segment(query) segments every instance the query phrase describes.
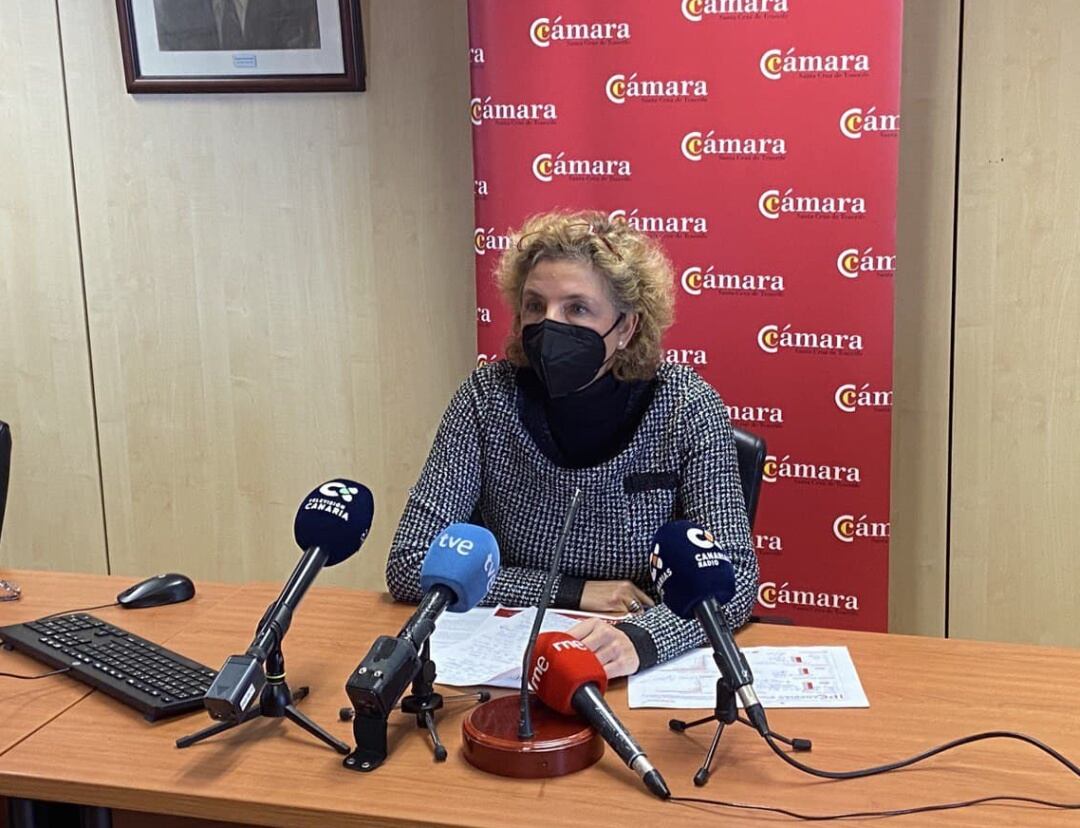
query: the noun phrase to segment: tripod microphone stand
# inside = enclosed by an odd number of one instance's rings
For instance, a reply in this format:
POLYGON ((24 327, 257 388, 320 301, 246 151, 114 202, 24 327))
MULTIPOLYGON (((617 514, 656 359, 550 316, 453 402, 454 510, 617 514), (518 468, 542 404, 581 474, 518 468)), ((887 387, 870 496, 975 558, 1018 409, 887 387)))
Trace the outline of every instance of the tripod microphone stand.
MULTIPOLYGON (((397 708, 403 713, 415 716, 416 726, 427 730, 431 740, 435 761, 445 761, 448 755, 438 733, 435 715, 447 702, 468 701, 484 702, 490 699, 490 693, 486 691, 444 697, 433 690, 437 667, 430 656, 430 640, 425 640, 420 651, 420 668, 412 681, 410 694, 402 698, 397 708)), ((364 772, 373 771, 385 761, 387 754, 387 732, 388 718, 377 715, 366 715, 356 716, 356 709, 342 708, 338 714, 343 721, 354 720, 354 731, 357 741, 357 748, 348 755, 343 763, 348 769, 364 772)))
MULTIPOLYGON (((721 675, 716 682, 716 703, 713 715, 689 722, 675 719, 669 720, 669 727, 672 731, 681 732, 712 722, 717 722, 717 727, 703 762, 693 778, 695 786, 703 788, 711 775, 716 752, 726 726, 738 722, 758 731, 748 719, 738 715, 735 691, 730 686, 727 679, 721 675)), ((769 735, 774 739, 790 746, 797 752, 810 751, 813 745, 809 739, 789 739, 770 730, 769 735)))
POLYGON ((245 711, 238 720, 219 722, 195 733, 176 739, 177 748, 185 748, 218 734, 259 718, 284 718, 291 721, 342 754, 349 754, 349 746, 322 728, 297 709, 295 705, 309 694, 309 687, 303 686, 292 692, 287 684, 284 660, 279 642, 269 651, 266 661, 267 681, 260 694, 259 702, 245 711))

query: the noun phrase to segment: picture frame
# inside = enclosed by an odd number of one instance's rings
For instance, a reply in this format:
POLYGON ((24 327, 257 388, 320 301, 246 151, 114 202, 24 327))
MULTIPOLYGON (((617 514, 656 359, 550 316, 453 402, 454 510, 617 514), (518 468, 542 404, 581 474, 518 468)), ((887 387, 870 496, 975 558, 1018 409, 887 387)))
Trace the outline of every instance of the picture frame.
POLYGON ((365 57, 359 0, 116 0, 126 86, 129 94, 362 91, 366 89, 365 57))

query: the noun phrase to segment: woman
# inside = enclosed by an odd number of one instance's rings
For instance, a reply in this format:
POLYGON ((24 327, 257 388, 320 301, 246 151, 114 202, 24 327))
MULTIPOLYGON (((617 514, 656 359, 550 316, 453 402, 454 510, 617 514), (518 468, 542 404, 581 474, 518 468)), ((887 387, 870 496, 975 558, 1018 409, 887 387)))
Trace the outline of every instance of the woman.
POLYGON ((730 423, 719 395, 690 368, 662 363, 661 337, 674 315, 670 264, 656 242, 599 212, 551 212, 528 220, 498 266, 497 283, 514 316, 504 360, 476 369, 451 399, 418 482, 411 491, 389 555, 386 581, 395 599, 414 602, 420 599, 419 570, 429 544, 448 523, 480 519, 497 537, 503 565, 484 603, 525 606, 537 604, 572 490, 580 486, 584 496, 565 549, 552 603, 555 607, 634 614, 616 625, 590 618, 569 631, 595 651, 610 677, 632 674, 705 642, 699 623, 682 620, 657 602, 649 571, 650 539, 669 519, 689 518, 712 530, 721 546, 733 553, 738 593, 725 609, 733 627, 746 622, 756 595, 758 568, 750 540, 730 423))

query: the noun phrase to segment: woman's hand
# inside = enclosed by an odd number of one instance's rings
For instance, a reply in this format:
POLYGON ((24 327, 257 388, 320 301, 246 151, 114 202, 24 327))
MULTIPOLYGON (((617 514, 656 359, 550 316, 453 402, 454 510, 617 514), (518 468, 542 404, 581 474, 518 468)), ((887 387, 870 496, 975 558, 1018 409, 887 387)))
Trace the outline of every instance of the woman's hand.
POLYGON ((654 606, 654 601, 646 594, 630 581, 622 580, 618 581, 586 581, 578 607, 582 610, 593 612, 638 613, 649 607, 654 606))
POLYGON ((632 674, 637 671, 640 662, 635 649, 629 637, 610 623, 600 618, 589 618, 577 624, 569 630, 569 634, 585 643, 596 655, 603 666, 608 677, 613 678, 632 674))

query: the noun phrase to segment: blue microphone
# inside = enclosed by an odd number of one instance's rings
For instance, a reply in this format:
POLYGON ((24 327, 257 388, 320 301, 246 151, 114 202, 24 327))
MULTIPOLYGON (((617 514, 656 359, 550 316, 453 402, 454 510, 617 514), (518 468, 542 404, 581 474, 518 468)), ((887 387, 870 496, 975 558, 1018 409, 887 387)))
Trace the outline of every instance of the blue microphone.
POLYGON ((666 523, 655 533, 650 561, 652 578, 665 604, 679 617, 700 622, 714 650, 714 660, 726 682, 742 702, 748 718, 764 737, 770 733, 763 708, 753 688, 753 675, 748 663, 736 644, 721 605, 729 602, 736 593, 735 571, 730 554, 717 543, 711 532, 691 521, 681 520, 666 523))
POLYGON ((500 556, 497 542, 493 534, 485 528, 466 523, 456 523, 450 525, 433 540, 423 561, 420 576, 420 587, 424 594, 415 613, 399 634, 399 638, 408 638, 418 650, 434 629, 435 622, 444 610, 459 613, 466 612, 479 604, 490 590, 500 566, 500 556))
POLYGON ((265 664, 270 654, 277 649, 290 626, 293 612, 323 567, 336 565, 352 556, 362 545, 370 530, 374 511, 372 494, 368 488, 356 482, 342 478, 326 482, 310 493, 301 504, 294 521, 294 537, 304 553, 278 598, 269 607, 261 620, 254 639, 245 654, 229 657, 204 697, 204 705, 214 719, 238 723, 251 702, 266 684, 265 664))
MULTIPOLYGON (((465 612, 479 604, 487 594, 499 570, 500 558, 497 541, 489 530, 472 524, 456 523, 447 527, 431 543, 422 565, 420 583, 423 595, 416 610, 396 637, 380 636, 347 681, 346 691, 355 709, 354 730, 358 745, 367 743, 377 731, 383 748, 375 753, 385 757, 385 719, 396 706, 406 688, 421 671, 421 651, 434 630, 437 619, 444 611, 465 612)), ((382 760, 366 755, 367 765, 356 766, 362 770, 374 769, 382 760)))

